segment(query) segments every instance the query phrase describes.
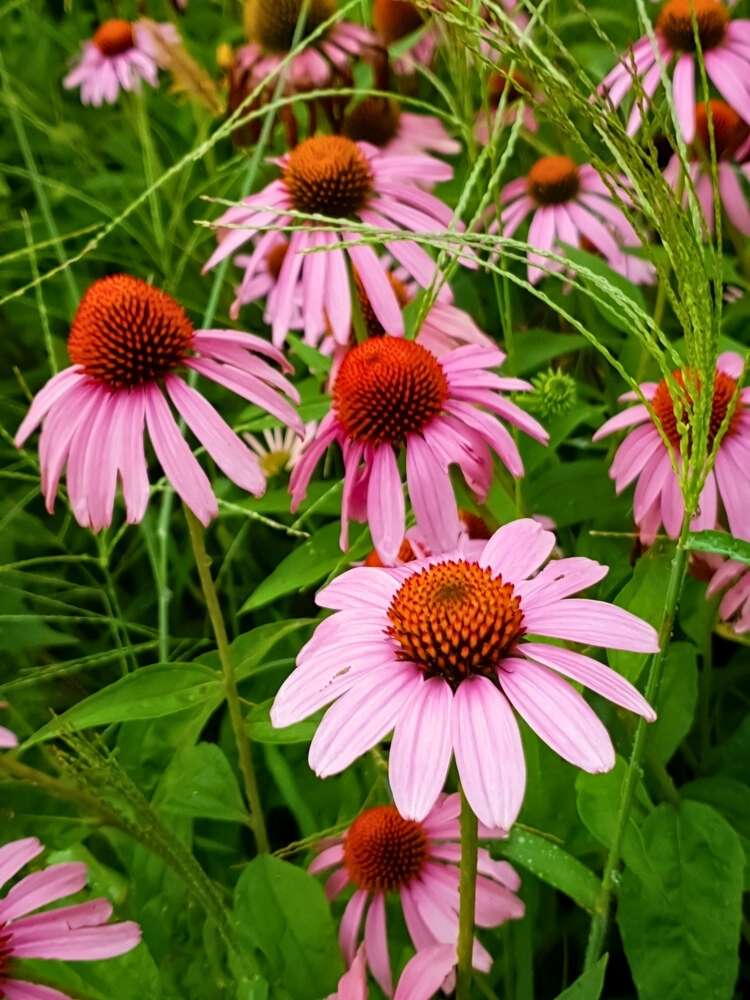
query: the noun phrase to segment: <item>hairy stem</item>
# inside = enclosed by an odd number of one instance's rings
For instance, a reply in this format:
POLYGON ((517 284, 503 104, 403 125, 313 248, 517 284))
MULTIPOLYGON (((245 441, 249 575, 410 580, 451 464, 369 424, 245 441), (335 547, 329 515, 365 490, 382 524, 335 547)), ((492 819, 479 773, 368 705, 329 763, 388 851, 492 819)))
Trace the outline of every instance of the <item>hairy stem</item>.
MULTIPOLYGON (((637 784, 641 774, 646 738, 646 721, 642 718, 638 718, 631 754, 622 789, 615 830, 609 850, 594 913, 592 918, 584 965, 585 970, 591 969, 600 956, 608 927, 611 898, 618 875, 622 844, 637 784)), ((659 651, 653 656, 650 664, 645 694, 646 699, 653 705, 657 698, 664 664, 684 581, 689 554, 685 545, 690 523, 690 515, 686 514, 673 556, 665 600, 665 606, 659 636, 659 651)))
POLYGON ((460 819, 461 841, 461 856, 459 878, 460 906, 459 913, 459 922, 456 1000, 472 1000, 472 954, 473 950, 478 846, 478 824, 477 819, 461 787, 461 815, 460 819))
POLYGON ((269 845, 252 758, 250 741, 241 707, 227 632, 216 589, 210 570, 211 562, 206 550, 203 527, 188 507, 183 507, 188 526, 193 551, 203 593, 215 637, 224 680, 225 693, 236 743, 246 798, 251 814, 251 823, 258 851, 263 853, 269 851, 269 845))

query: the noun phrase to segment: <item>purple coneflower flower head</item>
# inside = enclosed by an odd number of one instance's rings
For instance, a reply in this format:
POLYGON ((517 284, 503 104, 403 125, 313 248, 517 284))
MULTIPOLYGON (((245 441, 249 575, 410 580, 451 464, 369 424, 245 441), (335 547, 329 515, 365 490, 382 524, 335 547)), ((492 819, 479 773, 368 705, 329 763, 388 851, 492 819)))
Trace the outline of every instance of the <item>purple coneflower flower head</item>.
POLYGON ((480 109, 475 119, 474 134, 478 142, 486 145, 496 127, 495 118, 500 104, 505 94, 505 106, 502 124, 507 125, 515 122, 523 104, 523 125, 530 132, 535 133, 540 129, 534 113, 533 107, 541 98, 531 82, 517 69, 511 74, 502 70, 491 73, 488 84, 487 107, 480 109))
POLYGON ((339 367, 333 388, 332 408, 320 424, 315 438, 294 470, 290 482, 293 511, 303 499, 315 467, 330 444, 337 442, 342 450, 345 468, 341 520, 341 546, 347 548, 349 519, 368 522, 374 546, 385 565, 393 564, 404 538, 406 510, 397 457, 404 451, 408 491, 419 531, 433 553, 454 549, 462 529, 448 467, 458 465, 471 489, 481 501, 491 485, 494 452, 515 477, 523 475, 523 466, 516 444, 499 417, 504 419, 544 444, 549 436, 540 424, 502 394, 506 391, 527 391, 531 385, 519 379, 502 377, 491 370, 504 362, 505 354, 494 347, 464 346, 438 357, 418 342, 397 337, 385 336, 368 339, 350 350, 339 367))
POLYGON ((453 155, 461 151, 461 144, 451 137, 439 117, 402 111, 394 99, 373 96, 367 97, 351 109, 344 120, 342 132, 350 139, 369 143, 388 153, 405 155, 437 153, 443 155, 453 155))
POLYGON ((412 35, 416 36, 414 43, 393 61, 392 65, 397 75, 406 76, 414 74, 419 66, 429 67, 433 63, 440 40, 438 28, 432 19, 425 21, 419 8, 406 0, 374 0, 372 11, 373 24, 384 47, 388 48, 412 35))
MULTIPOLYGON (((750 164, 745 161, 750 150, 750 127, 726 102, 714 99, 710 103, 717 163, 717 172, 720 201, 729 220, 743 235, 750 236, 750 206, 742 184, 743 180, 750 181, 750 164)), ((710 134, 706 104, 703 102, 696 107, 696 132, 689 162, 689 169, 698 199, 710 233, 714 232, 715 225, 712 174, 710 159, 710 134)), ((681 169, 679 158, 675 153, 664 171, 664 175, 674 189, 679 188, 681 169)), ((683 196, 683 204, 687 204, 688 196, 686 191, 683 196)))
POLYGON ((128 523, 142 520, 150 494, 144 445, 146 429, 157 457, 173 489, 204 525, 218 513, 217 502, 208 478, 182 436, 169 402, 223 473, 236 484, 256 496, 265 492, 265 479, 257 459, 203 395, 185 381, 180 372, 193 371, 237 394, 302 433, 302 422, 284 394, 296 402, 300 399, 294 387, 264 357, 291 371, 279 351, 258 336, 231 330, 195 330, 183 308, 164 292, 133 276, 118 274, 94 282, 82 298, 69 334, 68 349, 72 365, 52 377, 36 396, 17 433, 15 441, 20 448, 38 425, 43 424, 39 448, 42 490, 51 513, 62 472, 67 467, 67 491, 76 521, 97 531, 111 524, 117 481, 121 482, 128 523))
POLYGON ((707 596, 711 597, 724 591, 719 607, 719 617, 729 624, 738 635, 750 632, 750 565, 727 559, 720 564, 711 577, 707 590, 707 596))
MULTIPOLYGON (((302 226, 291 234, 275 287, 268 297, 266 314, 272 315, 272 335, 275 344, 282 344, 298 303, 295 292, 301 287, 305 335, 313 335, 324 329, 326 319, 338 343, 349 342, 352 308, 347 260, 357 272, 378 320, 390 333, 403 334, 404 324, 397 297, 371 245, 331 247, 342 239, 356 241, 357 233, 347 232, 344 220, 341 232, 323 231, 312 219, 301 223, 289 211, 355 220, 384 232, 442 233, 452 220, 452 211, 443 202, 414 183, 415 176, 428 183, 451 178, 452 167, 425 155, 392 155, 366 143, 356 142, 343 136, 318 136, 308 139, 276 161, 283 176, 220 216, 218 227, 236 227, 224 236, 203 269, 209 270, 260 232, 245 271, 245 282, 254 280, 277 236, 266 227, 302 226)), ((391 254, 422 287, 429 287, 436 275, 436 265, 420 244, 404 239, 384 243, 391 254)), ((442 287, 438 299, 447 301, 450 291, 442 287)))
MULTIPOLYGON (((648 400, 661 429, 660 433, 646 406, 640 403, 609 419, 594 435, 595 442, 621 429, 630 429, 617 450, 609 472, 618 494, 635 482, 634 518, 643 542, 650 545, 662 525, 669 536, 675 538, 679 535, 684 513, 684 502, 671 461, 681 464, 680 437, 674 403, 669 383, 665 379, 658 383, 642 383, 640 388, 644 398, 648 400), (670 443, 672 456, 664 441, 662 433, 670 443)), ((708 475, 699 501, 699 512, 690 524, 694 531, 715 529, 720 523, 719 500, 723 506, 730 531, 737 537, 750 539, 750 476, 747 471, 750 460, 750 389, 742 389, 734 404, 738 382, 743 370, 742 357, 728 351, 718 358, 714 382, 708 444, 710 448, 731 407, 728 427, 719 445, 713 469, 708 475)), ((673 373, 673 380, 682 393, 682 421, 687 422, 692 404, 686 370, 678 370, 673 373)), ((635 394, 628 392, 620 398, 625 401, 637 401, 635 394)))
MULTIPOLYGON (((301 91, 326 86, 336 77, 351 81, 351 65, 354 60, 373 49, 375 42, 372 32, 366 28, 348 21, 338 21, 311 42, 287 64, 284 71, 287 92, 301 91)), ((263 82, 266 77, 276 70, 291 50, 297 24, 303 5, 301 0, 293 0, 280 4, 272 0, 256 0, 251 4, 245 4, 248 15, 246 27, 250 41, 237 52, 238 68, 247 73, 250 88, 263 82)), ((312 0, 307 9, 304 34, 309 34, 318 28, 335 13, 334 0, 312 0)))
MULTIPOLYGON (((92 961, 119 956, 135 948, 141 940, 141 928, 134 922, 107 924, 112 914, 112 905, 103 898, 36 913, 39 909, 79 892, 85 887, 87 879, 86 866, 80 863, 64 863, 54 865, 26 876, 11 887, 0 901, 0 995, 7 1000, 72 1000, 68 995, 53 989, 17 979, 13 974, 13 959, 34 959, 92 961)), ((17 875, 23 867, 43 852, 44 847, 36 837, 9 842, 0 848, 0 888, 17 875)))
POLYGON ((180 40, 174 25, 168 23, 153 25, 148 29, 142 24, 121 19, 111 19, 104 22, 97 30, 92 38, 84 44, 80 61, 64 79, 63 84, 66 89, 80 87, 81 100, 84 105, 91 104, 95 106, 116 101, 121 89, 127 91, 137 90, 142 80, 155 87, 158 82, 159 65, 150 34, 150 30, 158 30, 166 44, 174 44, 180 40))
POLYGON ((664 66, 671 68, 674 99, 679 125, 685 142, 691 143, 695 135, 696 49, 693 24, 695 18, 707 75, 722 96, 744 120, 750 123, 750 102, 746 82, 750 68, 750 19, 732 19, 728 5, 720 0, 666 0, 655 22, 656 46, 647 35, 635 43, 603 81, 599 89, 617 108, 634 86, 634 77, 640 80, 643 96, 636 95, 627 125, 627 132, 632 135, 640 128, 644 104, 649 103, 661 83, 661 74, 664 66))
MULTIPOLYGON (((326 840, 310 868, 311 873, 333 870, 326 885, 327 898, 334 899, 348 887, 354 888, 341 922, 339 941, 348 966, 355 960, 363 919, 366 960, 375 979, 388 997, 394 993, 387 938, 386 899, 397 894, 412 942, 417 950, 439 944, 452 944, 455 953, 458 935, 460 836, 459 822, 460 796, 440 795, 431 809, 421 820, 405 819, 393 805, 380 805, 361 812, 340 838, 326 840)), ((485 847, 480 849, 478 862, 476 924, 480 927, 492 928, 524 916, 524 905, 517 895, 521 879, 509 863, 493 860, 485 847)), ((490 969, 492 958, 478 941, 474 941, 474 966, 485 973, 490 969)), ((482 828, 479 835, 486 839, 501 837, 504 831, 482 828)))
POLYGON ((514 709, 555 752, 574 765, 595 773, 612 769, 616 756, 606 728, 584 699, 563 677, 578 682, 618 705, 653 720, 656 715, 638 691, 620 675, 587 655, 543 641, 547 639, 647 653, 658 650, 656 630, 633 614, 605 602, 570 596, 602 580, 608 568, 588 558, 555 559, 543 568, 555 544, 555 536, 529 518, 508 523, 493 534, 477 559, 458 551, 390 569, 364 566, 347 571, 316 595, 318 604, 335 612, 319 625, 298 657, 296 668, 280 688, 270 712, 274 726, 285 727, 334 702, 321 721, 309 750, 309 765, 321 778, 340 772, 393 731, 388 771, 395 804, 403 818, 423 821, 438 800, 453 756, 465 794, 481 823, 508 830, 517 818, 525 792, 525 760, 514 709), (540 639, 526 642, 527 633, 540 639))
MULTIPOLYGON (((578 165, 568 156, 546 156, 537 161, 526 176, 518 178, 505 185, 500 196, 503 207, 499 218, 495 218, 488 227, 489 232, 511 238, 530 213, 532 215, 527 242, 540 251, 553 252, 558 243, 594 251, 602 256, 612 268, 633 280, 653 280, 651 265, 627 253, 624 248, 635 248, 641 245, 633 227, 615 201, 609 188, 591 165, 578 165)), ((535 285, 548 273, 565 271, 565 263, 547 258, 531 251, 528 256, 528 281, 535 285)), ((617 196, 627 205, 630 199, 623 187, 618 187, 617 196)))
MULTIPOLYGON (((0 726, 0 749, 12 749, 18 745, 18 740, 14 733, 2 726, 0 726)), ((7 703, 0 700, 0 709, 7 708, 7 703)))

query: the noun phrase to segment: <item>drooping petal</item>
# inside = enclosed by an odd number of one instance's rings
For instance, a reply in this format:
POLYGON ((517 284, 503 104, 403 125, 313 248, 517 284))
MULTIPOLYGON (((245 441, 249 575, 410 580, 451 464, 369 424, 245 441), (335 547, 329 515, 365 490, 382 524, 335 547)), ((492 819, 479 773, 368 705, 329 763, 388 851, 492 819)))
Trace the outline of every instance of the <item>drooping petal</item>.
POLYGON ((80 891, 85 886, 87 879, 86 865, 79 863, 64 863, 51 866, 41 871, 30 874, 11 888, 0 904, 0 920, 6 923, 12 920, 30 913, 43 906, 80 891))
POLYGON ((365 946, 367 961, 376 980, 387 997, 391 996, 393 988, 390 962, 387 939, 385 900, 384 894, 380 892, 374 895, 367 913, 365 924, 365 946))
POLYGON ((374 451, 367 495, 367 505, 368 519, 374 545, 382 561, 388 565, 395 562, 404 537, 405 527, 405 502, 396 457, 392 446, 387 442, 375 448, 374 451))
POLYGON ((560 639, 627 651, 649 653, 658 651, 658 636, 653 627, 630 612, 605 602, 586 599, 568 598, 553 604, 545 605, 537 609, 529 609, 524 615, 524 623, 528 632, 560 639))
POLYGON ((430 1000, 441 987, 456 963, 456 949, 454 945, 444 944, 436 944, 419 950, 406 965, 397 984, 394 1000, 430 1000))
POLYGON ((25 865, 43 852, 44 846, 35 836, 23 839, 12 841, 0 847, 0 887, 16 875, 25 865))

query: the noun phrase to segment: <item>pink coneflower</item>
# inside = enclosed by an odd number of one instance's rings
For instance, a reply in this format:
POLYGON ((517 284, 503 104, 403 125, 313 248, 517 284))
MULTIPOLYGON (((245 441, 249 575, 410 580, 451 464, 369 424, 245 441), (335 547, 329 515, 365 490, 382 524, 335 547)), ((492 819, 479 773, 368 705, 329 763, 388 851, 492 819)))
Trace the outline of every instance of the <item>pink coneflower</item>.
MULTIPOLYGON (((386 923, 386 900, 390 894, 398 894, 411 939, 416 949, 442 943, 456 946, 458 934, 460 835, 459 823, 460 797, 455 794, 439 797, 432 810, 420 821, 403 818, 393 805, 376 806, 361 812, 341 837, 326 841, 320 854, 310 866, 311 873, 334 869, 325 887, 328 899, 335 899, 349 884, 355 889, 342 917, 339 940, 347 964, 354 962, 363 918, 366 959, 375 979, 389 997, 393 992, 386 923)), ((479 852, 479 874, 477 880, 476 924, 481 927, 495 927, 511 919, 521 919, 525 905, 516 895, 521 878, 507 862, 493 861, 484 847, 479 852)), ((487 951, 476 941, 473 962, 480 971, 489 971, 492 959, 487 951)), ((488 838, 502 836, 502 831, 483 829, 481 835, 488 838)))
MULTIPOLYGON (((18 740, 14 733, 4 727, 0 726, 0 749, 10 749, 16 747, 18 744, 18 740)), ((7 708, 7 703, 0 700, 0 709, 7 708)))
MULTIPOLYGON (((284 71, 287 91, 300 91, 327 86, 336 77, 351 81, 351 67, 353 60, 372 50, 376 43, 372 32, 363 26, 347 21, 338 21, 317 37, 287 64, 284 71)), ((245 6, 247 16, 246 29, 250 42, 237 52, 238 67, 246 73, 251 87, 257 86, 276 70, 291 50, 295 32, 302 8, 302 0, 289 0, 281 4, 268 0, 256 0, 245 6)), ((332 0, 312 0, 307 9, 304 34, 310 34, 334 14, 336 5, 332 0)))
POLYGON ((406 0, 374 0, 372 10, 373 24, 383 45, 388 48, 406 38, 420 32, 415 41, 409 48, 393 61, 393 67, 397 74, 404 76, 414 74, 419 66, 429 67, 433 62, 440 40, 438 28, 432 19, 425 21, 419 8, 406 0))
POLYGON ((264 430, 260 437, 250 433, 245 433, 244 437, 250 447, 258 457, 261 469, 267 478, 271 478, 285 471, 291 471, 298 463, 305 448, 313 440, 318 422, 310 422, 304 425, 304 436, 300 437, 296 431, 289 428, 284 429, 277 427, 264 430))
POLYGON ((519 813, 525 790, 525 761, 514 708, 548 745, 568 762, 594 773, 612 769, 616 758, 607 730, 582 696, 559 675, 580 683, 613 702, 653 721, 655 714, 637 690, 615 672, 588 656, 547 642, 524 642, 526 634, 588 645, 647 653, 658 650, 658 636, 651 626, 625 610, 601 601, 569 597, 601 580, 608 568, 584 557, 554 560, 540 570, 555 545, 555 536, 529 518, 503 525, 489 540, 477 560, 458 551, 390 569, 362 566, 347 571, 317 594, 317 603, 336 612, 319 625, 297 659, 297 667, 279 690, 270 713, 274 727, 288 726, 334 701, 320 723, 309 750, 309 765, 322 778, 343 770, 393 730, 389 764, 390 784, 398 811, 407 819, 424 820, 440 794, 454 753, 462 786, 477 817, 487 826, 509 829, 519 813))
MULTIPOLYGON (((662 524, 670 537, 678 537, 684 514, 684 503, 669 451, 646 406, 639 403, 608 420, 594 435, 595 442, 623 428, 633 428, 617 449, 610 471, 618 494, 635 481, 634 517, 644 543, 650 545, 662 524)), ((742 389, 719 447, 713 470, 708 475, 699 501, 699 512, 691 522, 692 530, 711 530, 717 526, 719 519, 719 499, 723 504, 731 533, 738 537, 750 539, 750 480, 747 469, 750 458, 750 389, 742 389)), ((741 356, 728 351, 718 358, 714 384, 708 443, 710 449, 734 399, 743 367, 741 356)), ((643 383, 640 387, 671 446, 674 460, 680 464, 680 437, 677 426, 678 419, 667 379, 657 383, 643 383)), ((684 370, 673 372, 673 379, 682 394, 681 404, 682 420, 688 422, 692 404, 684 370)), ((637 397, 627 392, 620 398, 631 402, 637 397)))
POLYGON ((403 155, 437 153, 443 155, 453 155, 461 151, 461 144, 451 137, 438 117, 402 111, 397 101, 388 98, 372 96, 364 99, 348 112, 343 123, 343 134, 353 140, 367 142, 389 153, 403 155))
POLYGON ((540 129, 534 113, 533 106, 540 98, 533 85, 520 71, 516 70, 511 74, 505 71, 497 71, 489 75, 487 105, 477 113, 473 134, 480 143, 487 144, 497 126, 495 121, 499 106, 506 91, 503 124, 512 124, 516 119, 523 105, 523 125, 530 132, 535 133, 540 129))
POLYGON ((647 35, 635 43, 600 85, 599 92, 605 94, 616 108, 634 86, 634 76, 640 80, 643 95, 637 94, 627 125, 627 132, 632 135, 640 128, 644 103, 649 103, 660 84, 663 67, 674 63, 672 82, 677 118, 685 142, 692 142, 695 132, 696 49, 693 22, 694 14, 707 74, 724 98, 744 120, 750 123, 750 107, 745 82, 750 71, 750 19, 732 20, 727 4, 718 0, 669 0, 662 7, 655 24, 656 47, 647 35))
POLYGON ((119 475, 129 523, 138 523, 144 515, 150 493, 144 447, 146 428, 157 458, 174 490, 205 525, 217 514, 218 505, 209 481, 181 434, 168 400, 222 472, 236 484, 255 495, 263 494, 266 482, 257 459, 203 395, 185 381, 177 372, 190 369, 257 405, 301 433, 303 426, 293 407, 277 390, 298 401, 296 389, 259 355, 264 355, 290 371, 281 354, 262 338, 234 330, 195 330, 181 306, 166 293, 130 275, 118 274, 95 281, 82 298, 68 337, 68 350, 72 365, 55 375, 37 394, 15 437, 20 448, 38 425, 44 422, 39 447, 42 489, 51 513, 62 472, 67 465, 67 491, 77 522, 96 531, 110 525, 119 475))
MULTIPOLYGON (((750 128, 730 106, 723 101, 713 99, 710 103, 717 163, 717 175, 720 201, 731 223, 744 235, 750 235, 750 206, 742 187, 741 179, 750 180, 750 164, 742 162, 750 150, 750 128)), ((696 135, 689 166, 696 194, 710 233, 714 233, 714 198, 710 157, 710 136, 706 103, 700 103, 696 109, 696 135)), ((681 167, 679 157, 675 153, 664 171, 664 176, 675 190, 680 187, 681 167)), ((683 203, 687 205, 688 193, 684 191, 683 203)))
POLYGON ((722 620, 730 624, 737 634, 745 634, 750 631, 750 565, 729 559, 722 562, 713 575, 707 589, 707 596, 711 597, 726 590, 719 605, 719 615, 722 620))
MULTIPOLYGON (((135 948, 141 939, 141 928, 134 922, 107 924, 113 910, 108 900, 100 899, 36 913, 40 908, 81 891, 87 883, 86 865, 79 863, 65 863, 54 865, 26 876, 14 885, 0 901, 0 995, 7 1000, 72 1000, 68 995, 53 989, 11 977, 13 959, 34 959, 92 961, 119 956, 135 948)), ((37 838, 29 838, 6 843, 0 850, 0 888, 27 864, 42 853, 44 848, 37 838)))
MULTIPOLYGON (((533 212, 527 242, 540 251, 551 253, 558 243, 589 249, 601 254, 613 269, 625 274, 633 280, 649 280, 651 265, 628 254, 623 248, 640 246, 640 242, 632 226, 620 208, 615 204, 611 192, 595 169, 590 164, 579 166, 568 156, 546 156, 537 161, 526 176, 518 178, 505 185, 501 193, 502 213, 488 226, 488 231, 510 239, 529 214, 533 212)), ((547 273, 565 271, 565 264, 531 251, 528 256, 528 281, 536 285, 547 273)), ((626 203, 630 200, 624 190, 618 190, 619 197, 626 203)))
POLYGON ((166 23, 157 25, 152 23, 150 29, 139 23, 120 19, 111 19, 104 22, 95 32, 92 39, 84 44, 80 61, 64 79, 63 84, 66 89, 80 87, 82 104, 95 106, 116 101, 120 90, 133 91, 138 89, 142 80, 155 87, 158 82, 158 65, 150 30, 158 30, 166 44, 176 44, 180 39, 173 25, 166 23))
MULTIPOLYGON (((453 169, 436 159, 420 155, 391 155, 341 136, 317 136, 306 140, 275 162, 282 168, 282 177, 221 215, 217 226, 238 227, 224 236, 204 268, 204 272, 235 252, 258 231, 300 223, 286 212, 293 211, 356 220, 383 231, 442 232, 452 219, 452 212, 442 201, 413 184, 415 175, 426 182, 450 179, 453 169)), ((356 270, 379 321, 390 333, 403 334, 403 317, 395 294, 371 245, 348 246, 311 254, 303 251, 325 248, 343 239, 358 240, 356 233, 324 231, 312 220, 293 233, 275 286, 267 301, 267 313, 273 313, 272 334, 275 344, 283 343, 295 305, 294 291, 302 284, 304 332, 320 331, 325 315, 338 342, 347 343, 350 334, 351 308, 347 257, 356 270)), ((436 273, 435 263, 419 244, 401 239, 384 245, 422 287, 429 287, 436 273)), ((277 235, 265 230, 257 241, 244 278, 251 281, 277 235)), ((445 302, 451 294, 444 287, 437 298, 445 302)))
POLYGON ((449 468, 457 464, 477 498, 486 496, 492 477, 492 452, 496 453, 514 476, 523 475, 523 465, 514 440, 498 418, 503 418, 544 444, 549 437, 539 423, 502 395, 502 391, 523 391, 531 388, 525 381, 499 376, 490 370, 502 363, 504 356, 499 350, 467 345, 438 357, 418 342, 385 335, 369 339, 349 350, 336 375, 331 411, 321 420, 316 437, 291 475, 292 510, 302 501, 315 467, 330 444, 337 442, 342 450, 345 469, 341 521, 341 546, 347 548, 349 518, 368 522, 374 545, 385 564, 393 564, 405 535, 405 505, 397 457, 404 449, 408 491, 419 531, 433 552, 447 551, 456 545, 461 529, 449 468))

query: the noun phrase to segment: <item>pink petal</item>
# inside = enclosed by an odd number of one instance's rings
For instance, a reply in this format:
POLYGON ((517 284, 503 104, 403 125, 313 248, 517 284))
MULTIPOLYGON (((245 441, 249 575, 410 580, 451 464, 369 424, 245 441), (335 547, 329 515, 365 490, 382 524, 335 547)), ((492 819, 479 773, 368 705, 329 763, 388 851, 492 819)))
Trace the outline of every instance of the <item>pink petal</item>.
POLYGON ((511 708, 504 696, 486 677, 474 676, 463 680, 459 685, 453 699, 452 712, 452 737, 456 761, 461 782, 470 805, 479 819, 488 826, 509 829, 515 821, 522 805, 525 788, 526 770, 519 730, 511 708))
POLYGON ((344 855, 343 843, 339 842, 320 852, 307 869, 312 875, 342 863, 344 855))
POLYGON ((630 612, 605 602, 586 599, 569 598, 558 602, 525 612, 524 624, 528 632, 535 634, 608 648, 647 653, 658 651, 658 636, 653 627, 630 612))
POLYGON ((456 945, 444 944, 437 944, 420 949, 410 960, 405 967, 397 984, 394 1000, 430 1000, 441 987, 456 963, 456 945))
POLYGON ((136 947, 141 939, 141 931, 138 924, 131 922, 122 923, 90 928, 67 929, 55 936, 42 931, 36 941, 29 940, 17 945, 13 943, 13 954, 20 958, 55 959, 81 961, 93 961, 122 955, 136 947))
POLYGON ((678 122, 685 143, 690 144, 693 140, 695 133, 695 68, 693 54, 686 53, 679 57, 675 65, 673 80, 673 92, 678 122))
POLYGON ((548 564, 533 578, 522 582, 513 589, 522 596, 524 609, 555 602, 596 584, 608 574, 608 567, 584 557, 573 557, 566 559, 554 560, 548 564))
POLYGON ((117 451, 117 463, 122 482, 122 489, 128 524, 135 524, 141 521, 145 513, 149 497, 149 484, 144 445, 144 431, 146 395, 143 389, 134 389, 127 393, 119 393, 119 405, 116 434, 119 439, 119 445, 117 451))
POLYGON ((16 875, 25 865, 43 852, 44 846, 36 837, 30 837, 9 842, 0 848, 0 887, 16 875))
POLYGON ((525 656, 568 677, 592 690, 613 703, 643 716, 647 721, 652 722, 656 719, 656 713, 636 688, 612 669, 585 655, 561 647, 538 643, 523 643, 519 650, 525 656))
POLYGON ((506 658, 497 673, 503 690, 515 708, 537 735, 565 760, 592 773, 604 772, 614 767, 615 753, 607 730, 582 696, 560 677, 542 666, 526 660, 506 658))
POLYGON ((430 812, 443 788, 451 758, 452 749, 450 717, 453 697, 450 686, 441 678, 435 677, 422 681, 396 721, 389 759, 389 780, 396 807, 405 818, 421 821, 430 812))
POLYGON ((374 609, 384 613, 401 583, 386 570, 378 567, 362 566, 351 569, 343 573, 316 594, 315 601, 318 606, 338 610, 362 607, 370 610, 374 609))
POLYGON ((395 562, 404 537, 405 527, 405 505, 399 470, 393 448, 388 442, 375 447, 373 457, 367 495, 367 507, 368 519, 374 545, 382 561, 389 565, 395 562))
POLYGON ((19 427, 14 440, 17 447, 22 447, 29 436, 42 421, 54 404, 65 397, 68 392, 76 385, 86 378, 76 366, 64 369, 52 377, 35 396, 27 414, 19 427))
POLYGON ((391 996, 393 991, 391 971, 387 940, 385 898, 383 893, 376 893, 372 899, 365 921, 365 946, 367 961, 374 976, 386 996, 391 996))
POLYGON ((454 493, 447 470, 440 465, 428 443, 419 434, 410 434, 407 439, 406 452, 406 466, 408 490, 418 526, 432 552, 437 553, 454 549, 461 534, 461 525, 454 493))
POLYGON ((11 888, 0 904, 0 920, 5 923, 29 913, 52 902, 80 891, 85 886, 87 879, 86 865, 79 863, 65 863, 51 866, 27 876, 11 888))
POLYGON ((146 422, 155 453, 168 479, 175 491, 205 527, 217 514, 218 506, 208 479, 183 438, 159 387, 153 386, 147 390, 146 403, 146 422))
MULTIPOLYGON (((403 316, 393 288, 384 269, 371 246, 364 245, 358 246, 348 247, 348 253, 361 281, 373 312, 386 333, 393 335, 402 336, 404 332, 403 316)), ((347 234, 351 240, 357 239, 356 234, 347 234)))
POLYGON ((355 956, 362 918, 368 898, 368 894, 365 890, 357 889, 347 904, 341 922, 339 936, 339 943, 346 963, 351 965, 355 956))
POLYGON ((495 575, 514 582, 523 580, 536 570, 549 556, 555 544, 554 533, 544 530, 538 522, 530 518, 516 520, 499 528, 487 542, 479 560, 480 566, 490 568, 495 575))
POLYGON ((636 424, 640 424, 651 419, 648 411, 645 405, 638 405, 627 409, 619 413, 606 421, 594 434, 592 439, 595 443, 608 435, 617 431, 636 424))
POLYGON ((10 980, 2 979, 3 997, 7 1000, 71 1000, 70 996, 50 987, 14 979, 10 980))

